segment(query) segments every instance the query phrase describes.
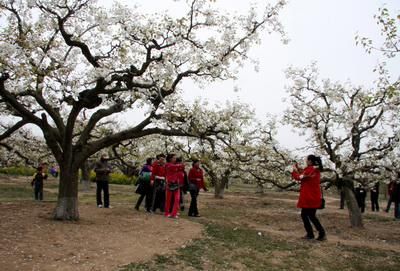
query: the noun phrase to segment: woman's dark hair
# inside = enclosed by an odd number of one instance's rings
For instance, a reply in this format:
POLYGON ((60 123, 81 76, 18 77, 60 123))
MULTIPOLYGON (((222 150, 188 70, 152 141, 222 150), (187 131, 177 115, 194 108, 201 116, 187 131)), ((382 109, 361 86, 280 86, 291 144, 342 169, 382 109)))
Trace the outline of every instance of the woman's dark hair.
POLYGON ((313 165, 314 166, 318 166, 319 170, 323 171, 323 167, 321 157, 320 157, 313 155, 308 155, 307 160, 311 161, 313 165))
POLYGON ((168 162, 170 162, 173 157, 176 156, 174 153, 171 153, 167 155, 166 160, 168 162))
POLYGON ((165 158, 165 155, 161 153, 161 154, 156 155, 156 159, 159 160, 161 158, 165 158))
POLYGON ((147 158, 146 160, 146 164, 149 165, 151 165, 153 160, 153 158, 147 158))
POLYGON ((183 160, 182 157, 178 157, 176 160, 177 163, 182 163, 183 160))
POLYGON ((193 159, 192 162, 192 166, 193 166, 198 162, 200 161, 197 159, 193 159))

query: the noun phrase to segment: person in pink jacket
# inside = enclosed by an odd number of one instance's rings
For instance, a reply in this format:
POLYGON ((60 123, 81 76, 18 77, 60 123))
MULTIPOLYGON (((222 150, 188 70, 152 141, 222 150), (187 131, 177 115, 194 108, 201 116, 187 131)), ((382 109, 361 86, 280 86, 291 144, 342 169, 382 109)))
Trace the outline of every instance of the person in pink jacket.
POLYGON ((306 160, 307 164, 306 168, 302 169, 295 165, 293 167, 292 178, 300 182, 300 193, 297 207, 302 209, 301 211, 301 215, 305 229, 307 233, 303 238, 309 240, 314 238, 314 232, 311 223, 313 224, 319 233, 317 240, 322 241, 326 240, 326 235, 325 230, 316 216, 316 211, 321 207, 322 199, 320 184, 320 172, 323 168, 321 158, 314 155, 309 155, 306 160))

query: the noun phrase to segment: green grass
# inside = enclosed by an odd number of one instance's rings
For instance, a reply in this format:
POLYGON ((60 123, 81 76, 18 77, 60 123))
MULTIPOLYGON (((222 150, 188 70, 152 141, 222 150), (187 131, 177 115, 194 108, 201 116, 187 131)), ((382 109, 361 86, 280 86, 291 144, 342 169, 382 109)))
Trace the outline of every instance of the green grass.
MULTIPOLYGON (((25 187, 17 186, 13 186, 0 184, 0 202, 20 201, 21 200, 31 200, 35 197, 34 196, 33 188, 29 186, 23 186, 25 187)), ((52 201, 56 200, 56 194, 44 190, 44 200, 47 201, 52 201)))

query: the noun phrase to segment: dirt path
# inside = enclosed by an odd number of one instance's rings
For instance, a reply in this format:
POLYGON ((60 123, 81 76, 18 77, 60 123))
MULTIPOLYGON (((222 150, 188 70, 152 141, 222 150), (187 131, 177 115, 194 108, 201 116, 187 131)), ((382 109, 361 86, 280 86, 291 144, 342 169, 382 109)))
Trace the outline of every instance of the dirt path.
POLYGON ((134 262, 139 262, 148 260, 156 254, 166 254, 182 246, 194 238, 200 237, 202 230, 201 225, 182 219, 167 219, 160 215, 151 215, 141 212, 137 212, 126 206, 117 206, 112 209, 102 209, 96 208, 91 205, 80 205, 80 211, 82 219, 76 223, 57 222, 50 219, 54 203, 17 202, 19 203, 0 203, 1 222, 0 227, 0 262, 1 270, 116 270, 119 266, 134 262))
MULTIPOLYGON (((328 233, 328 240, 324 243, 320 243, 325 246, 342 245, 357 247, 366 247, 378 250, 400 252, 400 230, 392 230, 399 227, 398 221, 391 221, 391 214, 383 212, 367 212, 368 215, 379 219, 386 219, 386 223, 378 223, 375 221, 366 221, 364 229, 353 229, 348 226, 348 211, 337 208, 338 199, 327 196, 326 199, 327 204, 325 209, 317 212, 328 233)), ((243 224, 257 231, 283 239, 292 240, 301 240, 300 237, 305 235, 300 216, 300 210, 296 208, 297 199, 288 198, 285 193, 281 198, 278 193, 265 199, 275 205, 271 208, 259 206, 255 208, 249 207, 246 215, 247 219, 243 222, 237 222, 236 225, 243 224)), ((241 195, 229 195, 225 197, 224 203, 228 206, 242 201, 242 206, 244 206, 252 201, 260 201, 260 197, 256 197, 241 195)))

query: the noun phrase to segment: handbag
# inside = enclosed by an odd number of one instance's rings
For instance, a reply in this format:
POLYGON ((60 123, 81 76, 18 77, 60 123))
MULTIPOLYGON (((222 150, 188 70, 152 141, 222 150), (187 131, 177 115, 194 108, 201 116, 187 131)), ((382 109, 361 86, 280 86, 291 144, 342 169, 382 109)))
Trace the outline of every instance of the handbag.
POLYGON ((321 189, 321 196, 322 194, 321 200, 321 204, 319 208, 317 209, 324 209, 325 207, 325 201, 322 186, 321 189))
POLYGON ((171 191, 175 191, 179 188, 179 184, 177 183, 172 183, 168 184, 168 189, 171 191))
POLYGON ((139 183, 136 189, 135 193, 138 194, 142 195, 145 194, 146 190, 145 192, 145 185, 144 187, 143 183, 139 183))
POLYGON ((321 201, 321 206, 317 209, 324 209, 325 207, 325 200, 322 196, 321 201))
POLYGON ((189 183, 189 188, 188 186, 189 190, 190 191, 196 191, 198 189, 196 184, 192 183, 189 183))

